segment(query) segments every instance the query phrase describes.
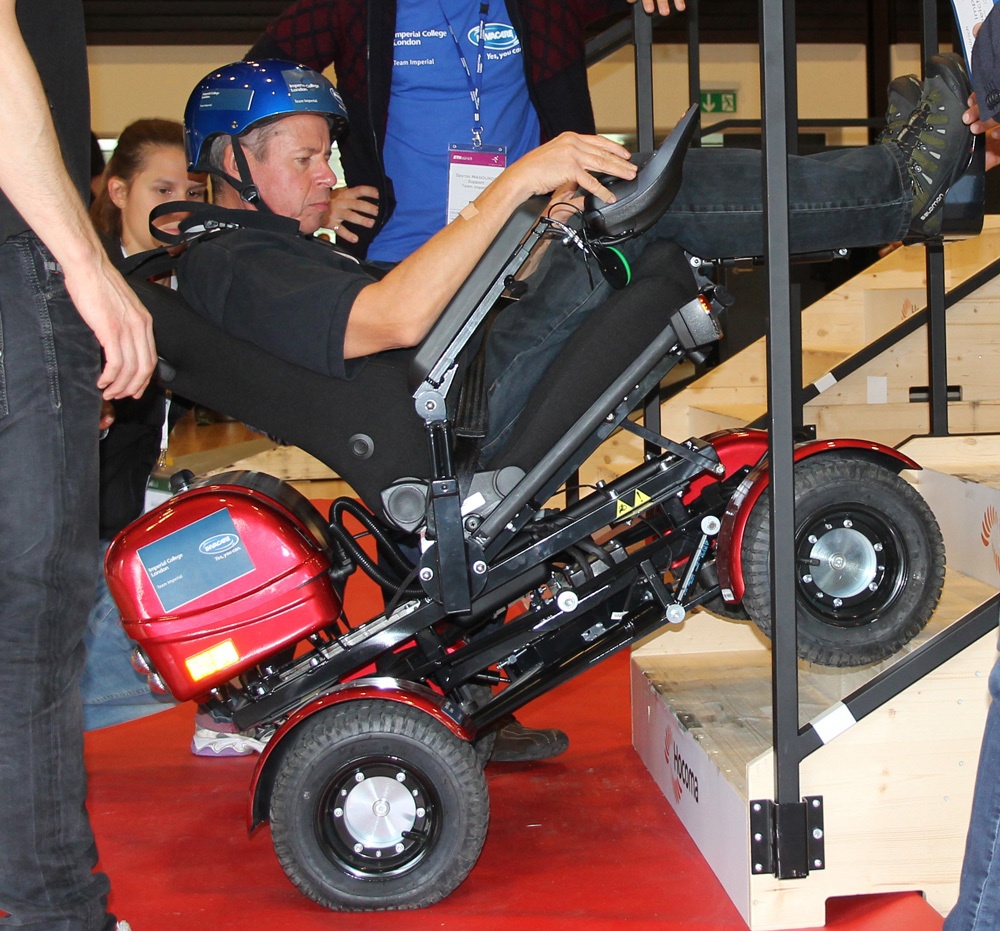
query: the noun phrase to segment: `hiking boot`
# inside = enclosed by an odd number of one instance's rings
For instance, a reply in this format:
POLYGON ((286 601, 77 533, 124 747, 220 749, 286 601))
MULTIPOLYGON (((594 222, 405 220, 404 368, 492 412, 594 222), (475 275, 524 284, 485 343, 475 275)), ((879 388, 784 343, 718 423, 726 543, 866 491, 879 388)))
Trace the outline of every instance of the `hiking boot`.
POLYGON ((926 239, 937 235, 941 232, 943 202, 948 190, 962 175, 970 163, 973 144, 972 132, 962 121, 971 89, 961 59, 954 55, 934 55, 928 63, 918 105, 896 137, 895 142, 903 153, 913 192, 913 208, 909 236, 926 239))
POLYGON ((919 103, 922 92, 922 84, 916 75, 910 74, 892 79, 888 86, 888 103, 885 119, 885 126, 876 141, 878 145, 894 140, 907 122, 919 103))
POLYGON ((538 729, 526 727, 511 716, 503 719, 496 730, 496 742, 489 760, 496 762, 527 762, 549 759, 564 753, 569 747, 569 738, 565 733, 555 728, 538 729))

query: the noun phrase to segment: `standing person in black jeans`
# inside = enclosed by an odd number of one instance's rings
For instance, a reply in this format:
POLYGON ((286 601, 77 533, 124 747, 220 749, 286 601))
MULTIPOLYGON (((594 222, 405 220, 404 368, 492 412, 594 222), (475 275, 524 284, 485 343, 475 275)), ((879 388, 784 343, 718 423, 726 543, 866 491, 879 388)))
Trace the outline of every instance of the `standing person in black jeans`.
POLYGON ((96 847, 87 816, 79 677, 85 655, 81 641, 93 592, 97 541, 97 425, 101 399, 140 395, 156 361, 149 316, 111 264, 85 213, 89 182, 89 106, 82 4, 63 0, 0 0, 0 133, 5 141, 0 151, 0 446, 0 650, 5 666, 0 685, 0 905, 0 924, 51 931, 112 931, 117 921, 106 911, 107 877, 95 871, 96 847), (102 372, 99 347, 106 359, 102 372))

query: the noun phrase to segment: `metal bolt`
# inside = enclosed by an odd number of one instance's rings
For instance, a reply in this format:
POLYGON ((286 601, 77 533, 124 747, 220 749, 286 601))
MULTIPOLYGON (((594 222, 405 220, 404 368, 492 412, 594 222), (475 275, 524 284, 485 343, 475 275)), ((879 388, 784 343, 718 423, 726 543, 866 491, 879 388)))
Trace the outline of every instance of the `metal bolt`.
POLYGON ((813 864, 814 868, 821 868, 823 864, 821 860, 817 859, 812 862, 814 863, 813 864))
POLYGON ((812 834, 814 839, 818 840, 822 839, 823 835, 822 829, 818 828, 814 828, 812 834))
POLYGON ((806 584, 810 584, 813 580, 812 574, 807 574, 802 577, 802 581, 806 584))
POLYGON ((473 563, 472 570, 477 575, 481 575, 485 573, 487 569, 486 563, 482 560, 478 560, 473 563))
POLYGON ((849 519, 845 519, 843 523, 843 526, 847 528, 852 528, 853 526, 853 521, 849 519))
POLYGON ((882 552, 883 550, 883 544, 879 543, 875 543, 872 548, 877 552, 882 552))
POLYGON ((430 567, 425 567, 420 570, 419 575, 420 580, 424 582, 430 582, 434 577, 434 572, 430 567))

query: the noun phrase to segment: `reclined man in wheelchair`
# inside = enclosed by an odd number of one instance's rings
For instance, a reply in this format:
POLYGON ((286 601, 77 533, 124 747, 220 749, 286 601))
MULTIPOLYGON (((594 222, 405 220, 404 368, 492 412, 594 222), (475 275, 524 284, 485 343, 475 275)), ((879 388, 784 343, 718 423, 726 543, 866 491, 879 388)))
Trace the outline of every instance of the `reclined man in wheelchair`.
MULTIPOLYGON (((573 199, 576 188, 610 202, 616 198, 598 176, 633 179, 637 171, 628 151, 604 138, 563 134, 512 165, 450 224, 380 280, 345 254, 309 239, 318 227, 335 177, 327 162, 332 140, 347 129, 345 113, 333 87, 319 74, 284 63, 235 63, 207 77, 191 96, 185 120, 191 169, 213 174, 216 206, 242 211, 227 221, 238 228, 225 236, 207 237, 183 257, 178 272, 181 294, 201 316, 292 363, 335 378, 352 378, 374 354, 418 345, 516 208, 533 195, 551 192, 564 218, 581 210, 573 199), (283 78, 293 74, 307 92, 283 78)), ((874 245, 935 233, 940 227, 943 195, 966 169, 972 137, 962 121, 969 83, 956 61, 936 57, 929 65, 922 98, 910 122, 904 113, 885 144, 789 160, 792 252, 813 253, 848 246, 874 245)), ((486 376, 489 396, 489 432, 480 455, 487 462, 527 402, 533 386, 566 339, 610 293, 584 249, 548 249, 518 305, 499 315, 490 331, 486 376)), ((682 180, 673 204, 649 232, 622 247, 633 258, 652 240, 666 240, 701 258, 762 254, 764 233, 759 155, 744 150, 692 150, 686 155, 682 180)))
MULTIPOLYGON (((416 399, 428 407, 415 417, 413 366, 428 377, 450 339, 462 343, 435 384, 443 395, 464 381, 469 397, 454 449, 436 451, 450 468, 456 459, 463 492, 497 496, 511 465, 522 475, 549 453, 548 444, 584 415, 594 397, 655 339, 676 309, 697 297, 699 282, 684 252, 711 258, 762 253, 764 230, 759 154, 745 150, 686 150, 695 123, 693 109, 684 119, 682 137, 663 149, 672 162, 668 193, 627 186, 641 174, 626 149, 604 138, 563 134, 514 163, 425 245, 387 273, 374 272, 313 234, 319 226, 336 179, 328 164, 332 142, 349 127, 337 92, 323 76, 287 61, 237 62, 206 76, 189 99, 185 120, 190 169, 214 175, 214 206, 181 224, 190 243, 176 267, 180 293, 195 317, 169 293, 142 293, 155 317, 157 342, 176 390, 307 450, 334 468, 388 527, 396 545, 424 526, 430 481, 440 466, 427 435, 436 418, 426 415, 438 398, 416 399), (479 270, 499 247, 500 258, 520 249, 513 273, 489 279, 488 306, 504 291, 518 299, 491 312, 486 337, 469 338, 458 323, 423 354, 416 349, 447 310, 480 298, 479 270), (532 221, 543 211, 551 220, 528 246, 516 221, 526 209, 532 221), (624 219, 615 218, 616 192, 635 202, 624 219), (469 477, 490 467, 489 489, 469 477), (554 398, 547 391, 568 381, 574 390, 554 398)), ((970 91, 963 70, 953 59, 934 58, 912 114, 897 114, 883 144, 788 161, 792 251, 808 253, 935 235, 940 229, 944 195, 969 166, 972 138, 961 118, 970 91)), ((544 731, 533 759, 565 750, 565 735, 544 731)))

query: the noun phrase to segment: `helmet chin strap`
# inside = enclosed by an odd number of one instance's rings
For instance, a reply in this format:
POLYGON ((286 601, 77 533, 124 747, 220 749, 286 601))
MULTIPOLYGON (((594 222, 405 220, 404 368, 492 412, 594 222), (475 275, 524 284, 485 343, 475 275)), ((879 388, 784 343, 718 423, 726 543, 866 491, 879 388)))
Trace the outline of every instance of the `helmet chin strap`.
POLYGON ((273 214, 273 212, 261 196, 258 187, 253 181, 245 153, 238 137, 234 136, 232 140, 232 147, 240 178, 236 179, 224 173, 220 173, 222 178, 238 192, 241 200, 250 205, 261 212, 273 214))

